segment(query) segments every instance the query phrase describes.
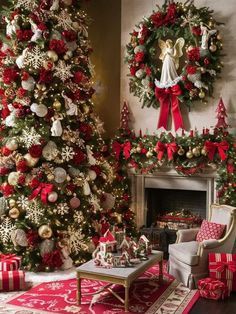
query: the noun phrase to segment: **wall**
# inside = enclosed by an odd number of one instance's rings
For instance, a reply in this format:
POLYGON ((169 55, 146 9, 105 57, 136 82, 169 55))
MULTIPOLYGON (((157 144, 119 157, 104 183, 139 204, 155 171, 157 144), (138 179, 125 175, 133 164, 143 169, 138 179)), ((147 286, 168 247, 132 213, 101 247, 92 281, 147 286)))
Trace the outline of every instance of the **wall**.
MULTIPOLYGON (((224 51, 227 55, 223 58, 224 66, 220 79, 216 82, 215 86, 214 99, 210 97, 207 106, 200 102, 195 102, 190 113, 186 107, 182 107, 182 111, 185 125, 188 130, 196 128, 201 131, 203 127, 210 127, 216 125, 215 110, 221 95, 226 105, 228 116, 228 122, 232 127, 231 132, 236 133, 236 60, 235 56, 236 46, 236 11, 235 0, 204 0, 195 0, 196 7, 207 6, 214 10, 214 16, 217 20, 225 23, 225 26, 220 27, 223 38, 224 51)), ((144 132, 147 128, 149 134, 156 132, 156 128, 159 111, 151 108, 141 109, 141 105, 138 98, 129 93, 129 80, 127 76, 128 70, 128 66, 122 62, 121 65, 121 99, 126 99, 129 103, 133 118, 132 121, 133 127, 137 133, 141 127, 144 132)), ((129 33, 133 30, 135 25, 145 16, 150 16, 153 10, 156 10, 156 4, 162 5, 164 1, 156 0, 122 0, 122 20, 121 43, 121 58, 124 59, 125 53, 125 47, 130 39, 129 33)))
POLYGON ((121 15, 121 0, 94 0, 85 2, 84 9, 92 19, 92 22, 89 28, 89 36, 94 51, 91 57, 91 60, 94 65, 95 75, 94 80, 95 84, 95 88, 97 92, 93 98, 96 110, 104 124, 106 132, 106 136, 112 136, 119 126, 120 114, 119 115, 120 107, 120 53, 121 15))

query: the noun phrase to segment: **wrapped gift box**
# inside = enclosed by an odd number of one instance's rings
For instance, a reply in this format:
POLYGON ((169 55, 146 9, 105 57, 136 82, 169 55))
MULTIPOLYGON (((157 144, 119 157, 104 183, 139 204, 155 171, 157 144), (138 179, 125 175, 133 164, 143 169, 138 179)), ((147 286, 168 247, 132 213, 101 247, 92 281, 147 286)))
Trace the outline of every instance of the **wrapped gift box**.
POLYGON ((220 253, 209 253, 209 274, 211 278, 215 278, 225 282, 227 285, 230 294, 231 290, 236 291, 236 254, 220 253))
POLYGON ((224 299, 228 294, 228 290, 227 285, 223 282, 219 280, 212 278, 205 278, 198 281, 198 286, 199 292, 201 296, 207 299, 215 299, 213 300, 224 299))
POLYGON ((15 270, 13 271, 1 271, 0 274, 0 291, 14 291, 25 290, 26 285, 25 284, 25 275, 24 271, 19 270, 15 270))
POLYGON ((20 268, 21 262, 21 257, 17 256, 14 254, 0 254, 0 271, 18 270, 20 268))

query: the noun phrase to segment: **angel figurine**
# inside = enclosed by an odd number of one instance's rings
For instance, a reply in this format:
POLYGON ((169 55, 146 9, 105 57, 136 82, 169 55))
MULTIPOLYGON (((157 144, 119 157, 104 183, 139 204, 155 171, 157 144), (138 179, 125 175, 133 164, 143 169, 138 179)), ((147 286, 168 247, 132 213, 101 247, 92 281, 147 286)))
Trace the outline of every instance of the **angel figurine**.
POLYGON ((77 105, 73 103, 72 99, 66 96, 64 92, 63 91, 62 95, 65 101, 65 105, 68 110, 66 111, 67 115, 71 116, 76 115, 78 115, 78 107, 77 105))
POLYGON ((173 41, 169 39, 165 41, 164 41, 160 39, 158 41, 159 46, 161 49, 161 53, 159 57, 162 61, 163 62, 160 81, 155 80, 155 85, 158 87, 163 88, 167 88, 172 86, 176 84, 180 81, 182 77, 177 75, 177 70, 179 67, 179 59, 183 54, 182 50, 185 43, 185 40, 182 38, 178 38, 173 46, 173 41))
POLYGON ((201 42, 201 48, 205 50, 206 49, 208 49, 208 42, 211 36, 215 34, 218 31, 216 30, 209 30, 208 27, 203 24, 203 22, 200 23, 201 35, 202 35, 201 42))
POLYGON ((40 30, 40 29, 37 25, 36 23, 35 23, 31 20, 30 19, 31 29, 33 33, 32 37, 31 38, 31 42, 35 42, 40 39, 42 38, 42 30, 40 30))
POLYGON ((61 123, 62 117, 55 117, 57 118, 53 119, 53 123, 51 129, 51 135, 55 137, 61 136, 63 132, 62 126, 61 123))

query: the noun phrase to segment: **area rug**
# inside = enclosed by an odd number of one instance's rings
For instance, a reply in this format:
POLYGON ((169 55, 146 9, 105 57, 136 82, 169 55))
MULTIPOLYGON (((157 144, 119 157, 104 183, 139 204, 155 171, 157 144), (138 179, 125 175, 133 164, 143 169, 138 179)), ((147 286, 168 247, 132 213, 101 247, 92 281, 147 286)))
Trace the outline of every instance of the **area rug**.
MULTIPOLYGON (((20 310, 26 309, 39 313, 51 313, 66 314, 71 313, 90 314, 125 314, 123 304, 108 291, 104 289, 105 283, 100 281, 88 280, 86 279, 82 280, 82 305, 77 305, 76 298, 77 284, 76 279, 70 279, 68 280, 56 281, 48 283, 43 283, 34 287, 28 291, 7 302, 7 304, 16 307, 20 310), (98 294, 94 295, 98 290, 102 291, 98 294), (90 294, 85 296, 84 294, 90 294)), ((175 280, 169 274, 164 274, 164 284, 160 286, 157 280, 155 280, 158 273, 158 266, 154 266, 147 271, 133 283, 130 289, 130 297, 129 312, 134 314, 145 313, 151 314, 158 313, 164 314, 175 313, 183 313, 187 314, 190 309, 198 298, 197 291, 191 291, 175 280)), ((124 298, 124 287, 113 284, 113 289, 120 297, 124 298)), ((18 311, 15 313, 24 313, 18 311)))

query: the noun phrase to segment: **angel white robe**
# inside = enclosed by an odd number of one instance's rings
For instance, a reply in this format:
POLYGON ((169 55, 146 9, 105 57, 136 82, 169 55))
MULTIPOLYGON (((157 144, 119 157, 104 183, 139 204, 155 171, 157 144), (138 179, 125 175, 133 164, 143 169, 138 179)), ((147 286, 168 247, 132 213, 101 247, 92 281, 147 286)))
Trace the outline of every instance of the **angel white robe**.
POLYGON ((160 85, 163 87, 169 87, 174 85, 181 79, 178 75, 176 69, 176 67, 174 57, 174 48, 166 48, 165 55, 163 59, 162 71, 161 74, 160 85))

